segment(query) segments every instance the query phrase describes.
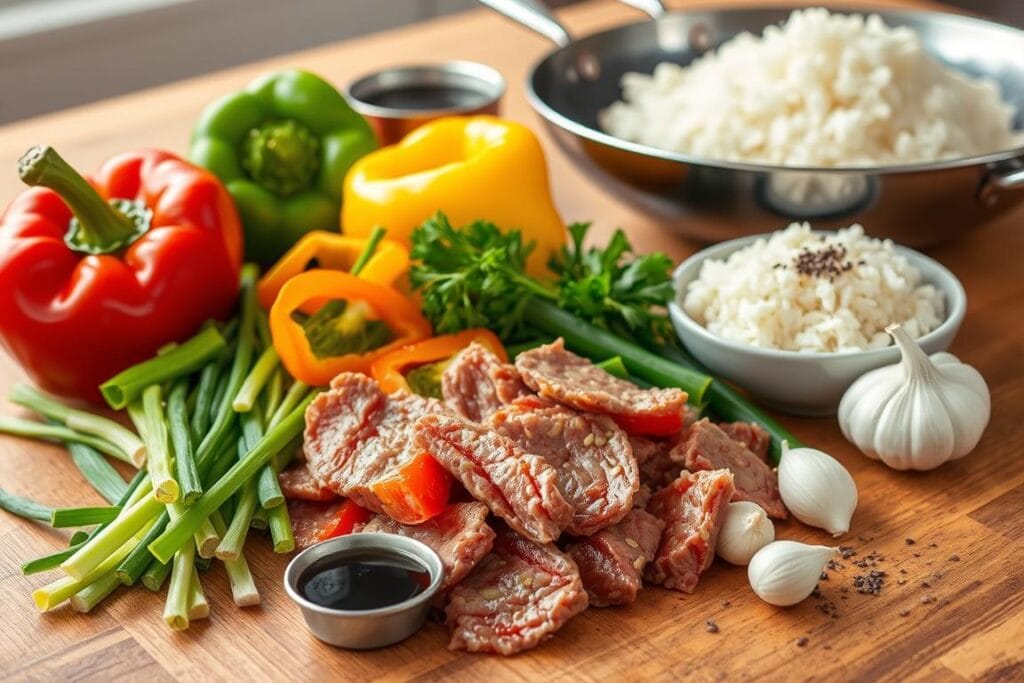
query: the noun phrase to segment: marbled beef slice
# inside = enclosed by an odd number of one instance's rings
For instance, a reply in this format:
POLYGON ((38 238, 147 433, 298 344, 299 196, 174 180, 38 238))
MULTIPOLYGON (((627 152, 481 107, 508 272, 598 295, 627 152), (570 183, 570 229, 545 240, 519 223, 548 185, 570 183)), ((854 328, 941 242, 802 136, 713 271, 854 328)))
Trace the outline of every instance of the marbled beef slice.
POLYGON ((573 518, 574 510, 559 491, 556 471, 541 456, 524 452, 513 441, 477 423, 456 416, 432 415, 420 419, 415 426, 412 447, 415 451, 429 454, 459 480, 473 497, 487 505, 493 513, 502 518, 515 530, 538 543, 546 543, 556 539, 573 518))
POLYGON ((653 558, 658 549, 664 525, 663 521, 643 510, 634 509, 618 523, 603 529, 592 536, 570 544, 566 550, 576 563, 591 606, 599 607, 628 604, 634 602, 641 587, 644 568, 653 558))
POLYGON ((769 516, 784 520, 788 515, 779 492, 777 475, 763 460, 741 444, 733 440, 718 426, 705 419, 692 426, 688 431, 688 438, 673 451, 672 457, 689 471, 719 469, 726 468, 734 474, 735 492, 732 500, 753 502, 761 506, 769 516))
POLYGON ((766 460, 771 441, 771 436, 765 429, 756 423, 742 422, 733 422, 729 423, 720 423, 716 425, 733 440, 742 444, 762 460, 766 460))
POLYGON ((573 518, 565 530, 574 535, 589 535, 620 520, 629 512, 639 485, 639 475, 629 442, 624 432, 607 416, 591 413, 584 413, 535 397, 521 399, 491 415, 487 422, 488 426, 515 442, 523 451, 541 456, 556 469, 559 490, 574 509, 573 518))
POLYGON ((652 562, 646 566, 645 577, 650 582, 660 584, 668 588, 688 593, 693 593, 701 574, 714 560, 714 549, 724 516, 725 508, 734 491, 732 474, 726 469, 690 473, 685 471, 671 484, 654 495, 647 510, 664 522, 666 526, 661 538, 658 550, 652 562))
POLYGON ((298 499, 319 502, 331 501, 337 497, 337 493, 322 485, 310 472, 306 463, 302 462, 293 465, 279 473, 278 477, 280 488, 287 499, 298 499))
POLYGON ((396 522, 386 515, 377 515, 361 528, 360 532, 374 532, 398 534, 421 541, 438 553, 445 570, 445 577, 440 590, 445 591, 460 582, 492 548, 495 533, 487 524, 488 508, 480 502, 453 503, 445 511, 424 523, 416 525, 407 525, 396 522))
POLYGON ((522 381, 514 367, 501 361, 498 357, 481 344, 474 342, 456 355, 442 373, 442 392, 445 402, 460 415, 476 422, 480 422, 495 411, 519 397, 531 393, 522 381))
POLYGON ((447 621, 451 630, 450 649, 511 655, 534 647, 587 607, 587 598, 576 566, 572 559, 550 544, 538 545, 507 529, 498 532, 492 552, 460 583, 453 588, 446 611, 447 621))
POLYGON ((565 349, 563 339, 519 354, 515 360, 515 365, 527 386, 546 398, 583 411, 607 414, 623 425, 638 424, 642 420, 658 420, 678 416, 677 430, 683 419, 687 394, 678 388, 658 389, 644 389, 630 382, 611 375, 588 360, 565 349))

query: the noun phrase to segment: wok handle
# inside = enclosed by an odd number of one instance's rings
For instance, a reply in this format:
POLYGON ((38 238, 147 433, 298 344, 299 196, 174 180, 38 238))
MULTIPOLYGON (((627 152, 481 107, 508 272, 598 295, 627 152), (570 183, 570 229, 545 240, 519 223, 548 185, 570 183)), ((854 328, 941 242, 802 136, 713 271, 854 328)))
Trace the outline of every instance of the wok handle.
POLYGON ((539 0, 477 0, 482 4, 548 39, 560 47, 566 47, 574 41, 568 31, 539 0))
POLYGON ((638 9, 644 12, 656 20, 667 13, 667 9, 661 0, 618 0, 621 2, 638 9))
POLYGON ((1012 191, 1024 191, 1024 167, 1018 166, 1005 167, 991 170, 984 176, 978 190, 977 197, 986 206, 993 207, 999 202, 1000 196, 1004 193, 1012 191))

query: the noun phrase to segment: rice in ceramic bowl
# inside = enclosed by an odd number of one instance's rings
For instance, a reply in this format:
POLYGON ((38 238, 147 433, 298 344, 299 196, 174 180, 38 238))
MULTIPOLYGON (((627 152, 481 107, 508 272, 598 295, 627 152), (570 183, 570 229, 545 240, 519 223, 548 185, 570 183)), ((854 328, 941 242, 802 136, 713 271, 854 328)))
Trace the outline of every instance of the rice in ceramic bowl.
POLYGON ((715 336, 756 347, 803 352, 843 352, 883 348, 892 342, 883 329, 897 321, 914 337, 920 337, 937 328, 946 317, 943 296, 933 285, 922 282, 921 273, 890 242, 867 237, 859 224, 833 233, 813 233, 808 223, 795 223, 783 230, 762 238, 720 260, 708 259, 703 262, 698 276, 679 293, 677 302, 688 315, 715 336))

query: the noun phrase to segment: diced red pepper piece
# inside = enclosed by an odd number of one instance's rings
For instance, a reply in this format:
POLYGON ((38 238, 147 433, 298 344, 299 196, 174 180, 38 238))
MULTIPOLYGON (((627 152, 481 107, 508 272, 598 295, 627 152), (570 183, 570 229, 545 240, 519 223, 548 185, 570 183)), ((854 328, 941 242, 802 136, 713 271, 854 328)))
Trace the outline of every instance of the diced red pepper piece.
POLYGON ((372 484, 371 490, 380 502, 386 514, 396 521, 406 524, 420 524, 434 517, 444 510, 448 502, 452 479, 450 474, 435 460, 429 454, 421 453, 386 477, 372 484))
POLYGON ((319 535, 320 541, 352 533, 355 527, 368 521, 373 516, 372 512, 361 507, 350 500, 344 500, 334 514, 321 529, 319 535))
POLYGON ((675 412, 662 415, 649 415, 635 416, 618 414, 610 416, 620 427, 629 434, 636 436, 644 436, 665 437, 677 434, 683 429, 684 421, 683 412, 675 412))

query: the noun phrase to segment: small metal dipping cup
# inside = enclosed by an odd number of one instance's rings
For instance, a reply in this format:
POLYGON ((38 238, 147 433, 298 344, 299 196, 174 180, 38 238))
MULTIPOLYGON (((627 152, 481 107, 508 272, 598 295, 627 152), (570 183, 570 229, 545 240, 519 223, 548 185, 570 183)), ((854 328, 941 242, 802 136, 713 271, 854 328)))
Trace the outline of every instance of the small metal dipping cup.
POLYGON ((432 65, 418 65, 388 68, 360 78, 348 86, 345 95, 350 105, 367 120, 373 129, 381 145, 391 145, 401 140, 405 135, 426 122, 449 115, 498 114, 500 101, 506 89, 506 82, 499 72, 483 64, 467 61, 451 61, 432 65), (388 96, 413 90, 428 101, 433 88, 438 94, 454 90, 468 93, 476 100, 470 104, 433 107, 427 106, 393 106, 381 104, 388 96))
POLYGON ((369 649, 387 646, 406 639, 422 627, 428 613, 432 599, 439 589, 444 572, 440 558, 431 548, 419 541, 399 535, 379 533, 365 533, 342 536, 322 542, 301 552, 289 563, 284 576, 284 587, 289 597, 300 606, 309 630, 319 639, 332 645, 350 649, 369 649), (368 610, 341 610, 324 607, 307 600, 300 592, 299 580, 306 569, 323 558, 350 555, 364 557, 368 553, 404 559, 420 566, 430 576, 430 582, 425 590, 409 599, 391 606, 368 610))

